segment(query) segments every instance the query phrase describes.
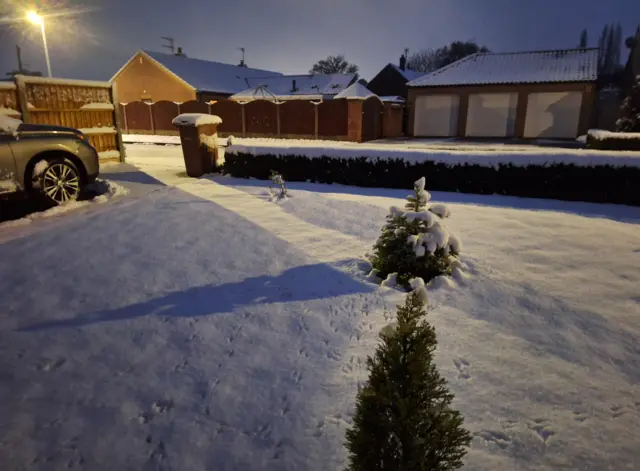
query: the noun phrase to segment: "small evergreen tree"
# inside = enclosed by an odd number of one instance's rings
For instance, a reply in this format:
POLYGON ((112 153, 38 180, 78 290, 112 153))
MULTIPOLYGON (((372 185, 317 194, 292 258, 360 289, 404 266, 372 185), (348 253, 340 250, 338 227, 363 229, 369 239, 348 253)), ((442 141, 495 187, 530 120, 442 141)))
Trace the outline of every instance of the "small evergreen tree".
POLYGON ((439 374, 434 364, 433 354, 437 344, 435 330, 424 318, 426 314, 418 293, 408 295, 404 306, 398 306, 397 327, 389 333, 381 335, 382 343, 377 349, 373 358, 369 357, 367 363, 370 373, 369 380, 359 392, 357 398, 353 426, 346 434, 346 445, 350 455, 347 471, 447 471, 457 469, 462 466, 462 459, 471 440, 469 432, 462 427, 463 421, 461 414, 450 407, 453 397, 447 388, 446 381, 439 374))
POLYGON ((617 132, 640 132, 640 75, 638 75, 628 97, 627 96, 624 100, 621 107, 621 117, 616 121, 617 132))
POLYGON ((432 205, 427 208, 431 196, 424 188, 426 179, 423 177, 414 183, 414 194, 409 196, 404 211, 396 207, 391 208, 381 235, 374 247, 371 259, 372 268, 378 276, 384 279, 391 274, 397 273, 397 283, 408 289, 410 279, 418 277, 427 282, 439 275, 450 273, 454 261, 459 253, 461 245, 459 239, 444 226, 442 219, 448 217, 450 213, 447 207, 441 204, 432 205))

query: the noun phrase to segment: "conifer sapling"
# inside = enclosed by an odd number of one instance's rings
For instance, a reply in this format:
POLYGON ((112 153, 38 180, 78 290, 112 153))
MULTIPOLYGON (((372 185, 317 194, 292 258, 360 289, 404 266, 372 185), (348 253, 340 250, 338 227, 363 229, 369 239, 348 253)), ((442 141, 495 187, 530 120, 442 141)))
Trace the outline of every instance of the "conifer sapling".
POLYGON ((398 306, 397 323, 381 334, 382 343, 378 347, 373 357, 366 360, 370 374, 368 381, 358 394, 352 428, 346 433, 346 445, 349 452, 347 471, 447 471, 459 468, 471 440, 469 432, 463 428, 463 418, 459 412, 450 408, 453 396, 447 389, 446 381, 438 374, 433 357, 437 342, 434 328, 424 319, 426 312, 418 290, 408 295, 404 306, 398 306))
POLYGON ((422 177, 414 183, 414 194, 408 196, 404 211, 396 207, 392 207, 387 218, 387 223, 382 229, 382 233, 375 245, 371 259, 372 267, 378 277, 385 280, 387 286, 391 280, 408 289, 410 279, 420 277, 426 282, 442 274, 449 274, 461 248, 460 240, 445 227, 443 220, 451 215, 449 209, 443 204, 428 205, 432 196, 425 190, 425 178, 422 177))

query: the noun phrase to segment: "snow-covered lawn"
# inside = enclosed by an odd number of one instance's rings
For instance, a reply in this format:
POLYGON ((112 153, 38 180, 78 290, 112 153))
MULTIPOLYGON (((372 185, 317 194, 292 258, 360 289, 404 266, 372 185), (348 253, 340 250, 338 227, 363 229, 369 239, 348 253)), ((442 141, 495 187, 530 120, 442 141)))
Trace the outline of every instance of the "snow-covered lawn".
MULTIPOLYGON (((0 244, 0 384, 0 462, 8 469, 118 469, 341 470, 344 464, 344 433, 350 422, 358 383, 366 379, 365 360, 377 344, 377 332, 391 320, 403 294, 365 281, 361 258, 377 238, 388 207, 410 192, 307 184, 290 184, 291 199, 278 203, 267 202, 266 182, 220 178, 187 179, 182 161, 169 146, 127 146, 128 160, 167 185, 137 198, 129 196, 95 214, 68 215, 50 230, 21 233, 0 244)), ((640 463, 637 431, 640 426, 640 208, 434 193, 434 201, 446 201, 453 214, 446 224, 461 237, 468 278, 430 291, 430 316, 438 335, 437 361, 474 436, 464 470, 637 470, 640 463)))
MULTIPOLYGON (((510 164, 518 166, 537 165, 547 165, 556 163, 571 164, 581 166, 604 165, 640 167, 640 151, 604 151, 580 148, 571 148, 531 145, 522 145, 491 143, 474 143, 420 140, 386 140, 361 143, 321 140, 284 139, 262 138, 240 138, 234 137, 232 146, 227 149, 227 153, 244 152, 258 156, 268 154, 295 155, 303 155, 311 158, 323 156, 341 158, 353 158, 364 157, 390 159, 400 158, 412 162, 431 161, 452 164, 465 163, 492 166, 500 164, 510 164)), ((124 142, 140 144, 180 144, 180 137, 173 136, 123 135, 124 142)))

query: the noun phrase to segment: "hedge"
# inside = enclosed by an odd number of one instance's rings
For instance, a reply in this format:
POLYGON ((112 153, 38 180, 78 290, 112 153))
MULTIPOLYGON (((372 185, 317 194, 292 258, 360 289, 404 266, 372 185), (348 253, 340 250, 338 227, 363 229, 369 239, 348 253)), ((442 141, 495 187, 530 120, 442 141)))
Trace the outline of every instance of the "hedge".
POLYGON ((279 171, 287 181, 298 182, 333 183, 356 186, 407 189, 407 182, 412 182, 421 175, 426 177, 428 190, 480 194, 493 194, 575 201, 624 204, 640 206, 640 168, 634 167, 596 166, 587 167, 570 164, 561 164, 518 166, 510 164, 501 164, 495 167, 489 167, 476 164, 459 164, 451 165, 429 161, 410 162, 400 159, 339 158, 325 157, 310 158, 302 155, 254 155, 241 152, 230 153, 225 156, 224 172, 238 178, 254 178, 267 180, 272 170, 279 171))
POLYGON ((627 134, 602 131, 590 131, 587 135, 587 147, 593 149, 599 150, 640 151, 640 133, 627 134))

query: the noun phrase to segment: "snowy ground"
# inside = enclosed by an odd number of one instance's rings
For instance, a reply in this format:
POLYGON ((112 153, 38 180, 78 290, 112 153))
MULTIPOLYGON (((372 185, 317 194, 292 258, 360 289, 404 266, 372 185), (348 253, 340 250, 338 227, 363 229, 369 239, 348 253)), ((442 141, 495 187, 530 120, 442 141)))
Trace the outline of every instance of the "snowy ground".
MULTIPOLYGON (((377 333, 389 321, 402 295, 363 281, 359 259, 376 239, 389 203, 397 204, 408 192, 308 184, 291 184, 292 198, 279 204, 266 202, 265 182, 221 178, 185 179, 181 160, 170 147, 128 146, 128 160, 151 176, 127 171, 109 178, 133 189, 130 195, 101 206, 101 211, 63 214, 45 230, 37 230, 41 220, 20 228, 0 228, 0 273, 0 418, 0 463, 12 469, 339 470, 344 465, 344 433, 349 424, 358 383, 366 378, 364 360, 377 344, 377 333)), ((468 470, 634 470, 640 467, 637 434, 640 423, 640 269, 640 208, 436 193, 433 199, 447 202, 454 213, 448 224, 464 239, 463 259, 470 267, 468 280, 432 291, 430 317, 438 333, 437 361, 475 438, 465 463, 468 470)))
MULTIPOLYGON (((232 146, 226 152, 243 152, 255 155, 275 154, 292 155, 303 155, 311 158, 324 156, 342 158, 356 158, 364 156, 372 158, 392 159, 399 158, 412 162, 430 161, 457 164, 469 163, 487 166, 494 166, 500 164, 510 164, 518 166, 537 165, 546 165, 556 163, 571 164, 582 166, 603 165, 640 167, 640 151, 604 151, 587 149, 576 147, 556 147, 542 142, 543 145, 521 144, 510 144, 491 142, 480 143, 452 142, 444 140, 384 140, 361 143, 318 140, 259 138, 249 138, 243 139, 234 137, 232 146)), ((140 144, 180 144, 179 136, 124 135, 125 142, 140 144)), ((226 139, 221 138, 222 143, 226 143, 226 139)))

